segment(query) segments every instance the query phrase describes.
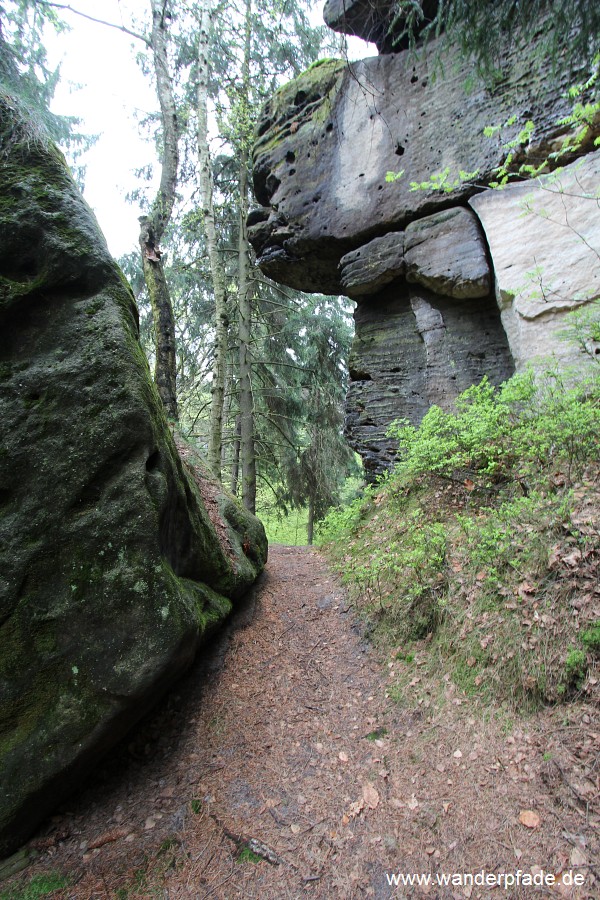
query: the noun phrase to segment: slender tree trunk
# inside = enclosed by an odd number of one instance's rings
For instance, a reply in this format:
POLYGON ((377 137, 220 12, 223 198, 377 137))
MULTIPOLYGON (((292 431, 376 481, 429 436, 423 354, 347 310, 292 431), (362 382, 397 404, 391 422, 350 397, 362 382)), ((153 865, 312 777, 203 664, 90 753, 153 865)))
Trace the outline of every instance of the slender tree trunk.
POLYGON ((204 0, 199 12, 198 76, 197 91, 197 113, 198 119, 197 136, 200 202, 203 214, 204 231, 212 281, 215 304, 215 338, 211 393, 212 393, 208 456, 209 466, 216 476, 220 478, 224 403, 229 322, 224 270, 218 247, 214 215, 212 167, 208 137, 209 38, 212 13, 212 0, 204 0))
POLYGON ((238 326, 239 348, 239 400, 241 427, 240 450, 242 477, 242 501, 245 508, 254 514, 256 505, 256 462, 254 440, 254 412, 250 347, 253 285, 250 275, 250 260, 246 221, 248 213, 248 161, 250 136, 249 121, 251 27, 252 0, 246 0, 245 13, 245 41, 239 107, 239 117, 241 124, 239 159, 239 234, 238 257, 238 326))
POLYGON ((240 452, 242 475, 242 501, 246 509, 254 514, 256 501, 256 465, 254 441, 254 412, 250 350, 252 303, 252 287, 250 277, 250 263, 246 228, 247 208, 247 155, 242 153, 240 176, 240 208, 238 274, 238 309, 239 367, 239 401, 241 426, 240 439, 240 452))
POLYGON ((307 541, 308 545, 313 545, 315 512, 315 498, 314 493, 312 490, 309 495, 308 521, 307 524, 307 541))
POLYGON ((141 220, 140 245, 144 277, 152 310, 155 348, 155 362, 154 379, 168 418, 177 421, 178 417, 176 379, 176 351, 175 328, 171 301, 162 261, 152 249, 154 245, 153 234, 149 219, 145 218, 141 220))
POLYGON ((233 445, 233 451, 231 473, 231 481, 230 488, 232 493, 237 497, 239 476, 240 450, 241 422, 239 414, 236 418, 235 427, 235 437, 233 445))
MULTIPOLYGON (((233 374, 232 367, 228 366, 229 371, 226 374, 224 399, 223 400, 222 427, 222 434, 226 433, 228 425, 232 403, 233 381, 233 374)), ((227 443, 222 440, 221 453, 221 471, 225 472, 227 469, 227 443)))
POLYGON ((174 318, 168 287, 161 258, 160 243, 170 220, 175 200, 179 164, 178 147, 179 131, 171 75, 169 69, 167 47, 168 42, 164 0, 150 0, 152 13, 152 28, 150 42, 153 55, 157 92, 161 111, 162 131, 162 164, 160 186, 149 215, 140 218, 140 232, 139 239, 143 270, 153 314, 155 338, 155 368, 154 379, 169 418, 178 420, 176 389, 176 352, 174 318))

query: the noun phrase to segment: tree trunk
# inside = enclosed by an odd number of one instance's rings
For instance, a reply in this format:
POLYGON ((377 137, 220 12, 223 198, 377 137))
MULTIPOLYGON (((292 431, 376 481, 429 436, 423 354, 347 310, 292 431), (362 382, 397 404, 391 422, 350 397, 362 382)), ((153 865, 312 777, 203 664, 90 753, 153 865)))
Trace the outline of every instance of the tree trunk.
POLYGON ((208 138, 209 37, 212 13, 212 0, 205 0, 199 11, 198 79, 197 88, 197 111, 198 182, 207 251, 211 273, 215 305, 215 335, 211 395, 212 393, 208 457, 209 466, 217 477, 221 478, 221 455, 229 321, 223 264, 219 254, 214 215, 212 166, 208 138))
POLYGON ((254 412, 250 350, 252 303, 252 288, 250 278, 250 263, 246 228, 247 208, 247 157, 243 152, 240 173, 240 212, 239 235, 238 280, 238 310, 239 364, 239 402, 241 427, 240 432, 240 452, 242 476, 242 501, 246 509, 254 514, 256 499, 256 465, 254 441, 254 412))
POLYGON ((239 348, 239 402, 241 426, 240 451, 242 478, 242 503, 248 511, 255 514, 256 500, 256 462, 254 440, 254 412, 250 350, 253 283, 250 276, 250 261, 246 222, 248 213, 248 159, 250 135, 249 120, 251 25, 251 0, 246 0, 245 15, 245 39, 241 86, 239 97, 240 144, 239 153, 239 232, 238 255, 238 326, 239 348))
POLYGON ((169 418, 177 420, 175 327, 172 306, 161 258, 160 243, 170 220, 175 200, 179 164, 178 147, 179 131, 167 50, 167 25, 164 0, 151 0, 152 26, 150 45, 152 50, 162 125, 162 162, 160 186, 149 215, 140 218, 140 234, 139 239, 144 276, 153 313, 156 355, 154 379, 169 418))
POLYGON ((140 233, 140 247, 145 281, 152 310, 154 331, 155 351, 155 364, 154 379, 168 418, 174 421, 178 420, 176 381, 176 351, 175 326, 171 302, 162 262, 152 250, 154 246, 153 236, 149 220, 144 217, 140 233))
POLYGON ((239 414, 236 418, 235 427, 235 436, 233 444, 233 451, 231 471, 231 481, 230 488, 232 493, 237 497, 239 476, 240 450, 241 422, 239 414))
POLYGON ((307 541, 308 545, 313 545, 315 513, 315 498, 314 493, 312 490, 309 495, 308 521, 307 524, 307 541))

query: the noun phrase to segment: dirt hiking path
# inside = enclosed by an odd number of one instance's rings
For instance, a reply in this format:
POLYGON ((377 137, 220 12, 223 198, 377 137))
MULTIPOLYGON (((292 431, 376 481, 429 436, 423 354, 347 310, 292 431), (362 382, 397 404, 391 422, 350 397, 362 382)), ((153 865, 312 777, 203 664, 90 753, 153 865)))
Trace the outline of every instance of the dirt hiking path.
POLYGON ((599 897, 598 889, 598 775, 588 763, 600 728, 592 710, 580 704, 562 712, 549 711, 514 728, 476 711, 450 682, 438 686, 437 696, 422 686, 417 667, 404 705, 385 696, 400 663, 384 663, 363 639, 341 587, 316 550, 275 546, 255 592, 211 651, 125 745, 112 754, 85 789, 30 843, 40 851, 39 861, 21 877, 26 883, 35 872, 59 871, 71 878, 71 886, 52 895, 57 898, 164 898, 284 900, 288 898, 458 898, 599 897), (466 884, 393 887, 387 874, 530 873, 541 870, 553 874, 571 869, 586 876, 583 887, 485 887, 466 884))

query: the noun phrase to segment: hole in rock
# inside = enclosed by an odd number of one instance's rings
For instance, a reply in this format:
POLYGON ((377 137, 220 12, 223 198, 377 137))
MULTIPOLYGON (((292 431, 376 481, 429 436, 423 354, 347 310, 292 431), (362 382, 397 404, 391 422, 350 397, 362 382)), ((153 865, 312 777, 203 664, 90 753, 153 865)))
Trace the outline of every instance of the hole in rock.
POLYGON ((417 83, 419 80, 418 76, 415 74, 413 74, 410 80, 410 83, 413 84, 417 83))
POLYGON ((279 187, 281 183, 279 179, 272 173, 267 177, 265 184, 267 190, 271 199, 279 187))
POLYGON ((329 123, 326 128, 326 132, 331 132, 333 129, 333 123, 329 123))
POLYGON ((405 147, 399 142, 397 142, 395 152, 396 155, 401 156, 403 155, 405 151, 405 147))
POLYGON ((145 466, 147 471, 150 472, 155 470, 158 468, 160 461, 160 454, 158 450, 156 450, 147 458, 145 466))
POLYGON ((305 102, 307 96, 305 92, 303 91, 299 91, 296 95, 294 101, 294 106, 298 106, 305 102))
POLYGON ((288 151, 285 158, 287 163, 294 163, 295 161, 295 153, 291 151, 288 151))

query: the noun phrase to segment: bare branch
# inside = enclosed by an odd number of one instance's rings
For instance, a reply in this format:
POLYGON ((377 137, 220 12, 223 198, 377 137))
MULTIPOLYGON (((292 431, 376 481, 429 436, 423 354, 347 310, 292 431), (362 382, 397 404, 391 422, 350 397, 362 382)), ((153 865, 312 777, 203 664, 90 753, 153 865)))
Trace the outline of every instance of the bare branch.
POLYGON ((151 47, 150 40, 145 36, 133 31, 125 26, 103 20, 92 16, 78 10, 67 4, 58 3, 51 0, 38 0, 39 5, 56 8, 67 11, 93 22, 99 24, 118 30, 134 38, 143 42, 146 46, 151 47))

